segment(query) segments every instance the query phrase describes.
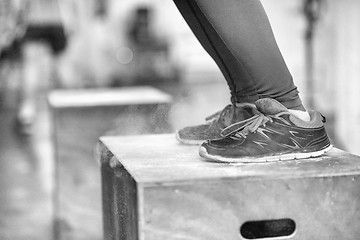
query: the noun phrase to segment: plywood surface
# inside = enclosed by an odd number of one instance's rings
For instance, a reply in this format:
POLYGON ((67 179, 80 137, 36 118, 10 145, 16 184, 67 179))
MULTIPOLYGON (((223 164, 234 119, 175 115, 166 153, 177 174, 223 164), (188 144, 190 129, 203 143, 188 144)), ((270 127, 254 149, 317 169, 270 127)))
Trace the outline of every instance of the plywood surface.
POLYGON ((171 96, 159 90, 149 86, 142 86, 140 87, 124 87, 116 89, 116 88, 93 89, 63 90, 57 90, 52 92, 49 96, 49 101, 51 105, 56 108, 83 107, 90 106, 88 107, 101 106, 117 106, 126 105, 149 104, 154 104, 169 103, 171 100, 171 96))
POLYGON ((138 194, 142 204, 138 206, 141 214, 139 218, 140 232, 140 240, 245 240, 246 238, 240 236, 240 228, 246 221, 253 221, 288 218, 296 222, 296 232, 289 237, 265 239, 311 240, 309 239, 323 240, 336 239, 349 240, 358 239, 360 232, 358 225, 360 218, 360 203, 359 199, 360 189, 359 177, 347 176, 345 177, 307 178, 279 179, 235 179, 212 181, 199 181, 193 184, 188 184, 173 186, 157 186, 144 188, 143 194, 138 194))
MULTIPOLYGON (((103 180, 104 213, 105 239, 174 240, 245 240, 245 237, 240 235, 241 226, 248 221, 255 221, 283 219, 292 219, 296 226, 295 232, 286 237, 272 238, 297 240, 308 239, 326 240, 331 239, 355 239, 359 236, 360 206, 359 196, 360 192, 360 158, 335 148, 322 157, 316 158, 283 162, 244 164, 224 164, 208 162, 198 156, 198 146, 188 146, 177 143, 174 134, 155 135, 120 137, 102 137, 102 156, 103 176, 107 177, 103 180), (117 237, 134 229, 138 229, 137 234, 129 234, 121 238, 117 237), (130 214, 135 202, 137 213, 130 214), (137 195, 127 198, 129 192, 137 195), (131 176, 131 185, 127 180, 131 176), (125 185, 130 188, 124 190, 125 185), (132 228, 126 229, 131 224, 132 228)), ((268 227, 276 230, 276 226, 268 227)))
POLYGON ((162 184, 160 185, 172 184, 181 181, 192 183, 194 180, 226 178, 286 178, 340 176, 354 175, 360 173, 360 157, 348 153, 335 148, 328 153, 321 157, 308 159, 268 163, 240 164, 223 164, 204 161, 198 154, 198 146, 189 146, 178 143, 175 138, 174 134, 163 134, 161 135, 129 136, 125 137, 102 137, 101 141, 115 156, 138 183, 149 184, 162 184))

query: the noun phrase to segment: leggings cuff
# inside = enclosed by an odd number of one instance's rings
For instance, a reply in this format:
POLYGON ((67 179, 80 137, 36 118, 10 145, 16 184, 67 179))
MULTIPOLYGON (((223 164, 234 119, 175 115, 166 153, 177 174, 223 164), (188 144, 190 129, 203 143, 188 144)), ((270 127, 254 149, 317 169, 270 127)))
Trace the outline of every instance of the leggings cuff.
POLYGON ((256 94, 257 95, 236 95, 236 96, 231 98, 232 103, 234 103, 234 99, 236 103, 255 103, 259 98, 260 97, 256 94))
POLYGON ((282 104, 286 107, 286 108, 296 110, 301 110, 305 111, 306 110, 303 105, 301 100, 298 96, 298 98, 287 100, 277 100, 282 104))

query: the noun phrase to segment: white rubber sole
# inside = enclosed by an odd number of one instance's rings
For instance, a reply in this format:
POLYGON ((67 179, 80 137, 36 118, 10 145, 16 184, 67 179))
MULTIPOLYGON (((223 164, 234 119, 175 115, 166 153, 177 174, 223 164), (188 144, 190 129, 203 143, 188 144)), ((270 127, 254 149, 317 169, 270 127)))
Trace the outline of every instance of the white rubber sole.
POLYGON ((199 153, 201 157, 211 161, 226 163, 264 163, 268 162, 285 161, 298 159, 302 159, 316 157, 320 156, 327 152, 331 150, 333 146, 330 144, 327 148, 317 151, 313 152, 301 153, 292 153, 260 157, 251 157, 231 158, 227 158, 222 156, 214 155, 209 155, 204 147, 200 147, 199 153))
POLYGON ((206 141, 207 140, 191 140, 181 139, 178 132, 177 131, 175 135, 177 140, 177 141, 183 144, 188 145, 200 145, 206 141))

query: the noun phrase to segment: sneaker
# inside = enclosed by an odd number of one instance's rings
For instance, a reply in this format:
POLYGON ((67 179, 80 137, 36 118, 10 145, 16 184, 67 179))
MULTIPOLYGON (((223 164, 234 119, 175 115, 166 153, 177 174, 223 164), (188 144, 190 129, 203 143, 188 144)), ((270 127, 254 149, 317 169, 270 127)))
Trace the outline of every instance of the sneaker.
POLYGON ((206 118, 206 123, 201 125, 186 127, 176 132, 176 137, 179 142, 184 144, 193 145, 199 145, 208 140, 217 139, 222 138, 220 134, 223 129, 232 124, 236 122, 242 121, 254 115, 255 105, 250 103, 240 103, 242 104, 231 105, 227 105, 223 110, 216 113, 206 118))
POLYGON ((259 112, 250 118, 230 125, 221 131, 222 139, 214 140, 210 140, 202 144, 200 148, 200 156, 211 161, 226 162, 241 162, 245 163, 258 162, 265 162, 306 158, 319 156, 330 150, 332 146, 325 130, 324 125, 325 119, 319 112, 313 111, 309 111, 311 121, 303 121, 291 113, 280 103, 273 99, 266 98, 254 102, 259 112))

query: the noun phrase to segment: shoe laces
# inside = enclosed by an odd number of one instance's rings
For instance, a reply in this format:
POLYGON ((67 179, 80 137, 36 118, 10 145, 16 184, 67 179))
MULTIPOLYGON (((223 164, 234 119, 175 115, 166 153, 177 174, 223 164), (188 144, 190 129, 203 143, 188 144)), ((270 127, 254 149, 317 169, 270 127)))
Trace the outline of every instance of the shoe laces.
POLYGON ((267 122, 273 122, 273 118, 279 118, 279 114, 275 115, 266 115, 262 113, 259 113, 248 119, 235 123, 223 129, 220 133, 222 137, 229 137, 235 139, 246 138, 246 136, 250 133, 256 132, 257 130, 260 126, 264 126, 265 127, 267 122))

